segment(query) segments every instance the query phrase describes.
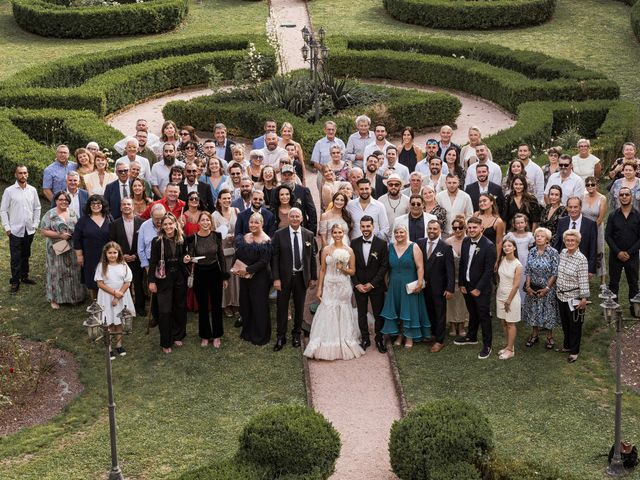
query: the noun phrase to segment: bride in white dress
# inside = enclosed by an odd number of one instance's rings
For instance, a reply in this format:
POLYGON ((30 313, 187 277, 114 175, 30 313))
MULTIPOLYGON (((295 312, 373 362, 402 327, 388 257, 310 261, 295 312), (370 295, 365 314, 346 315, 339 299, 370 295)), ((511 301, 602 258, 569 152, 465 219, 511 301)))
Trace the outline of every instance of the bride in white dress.
POLYGON ((355 271, 355 259, 352 249, 343 243, 344 231, 343 226, 339 224, 333 224, 330 229, 333 243, 323 249, 321 257, 321 268, 319 276, 319 286, 317 294, 321 302, 314 316, 308 344, 304 352, 305 356, 312 358, 326 360, 347 360, 359 357, 365 353, 360 346, 360 333, 357 321, 351 305, 352 289, 350 277, 355 271))

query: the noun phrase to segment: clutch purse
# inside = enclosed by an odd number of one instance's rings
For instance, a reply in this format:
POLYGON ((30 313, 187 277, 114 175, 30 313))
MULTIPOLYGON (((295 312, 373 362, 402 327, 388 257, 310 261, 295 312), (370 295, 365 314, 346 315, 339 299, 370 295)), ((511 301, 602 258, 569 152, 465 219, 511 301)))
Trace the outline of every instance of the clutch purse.
POLYGON ((56 255, 60 255, 67 252, 71 250, 71 246, 69 241, 67 240, 60 240, 52 244, 52 247, 56 255))
MULTIPOLYGON (((406 284, 406 290, 407 294, 413 294, 418 285, 418 281, 417 280, 406 284)), ((422 287, 424 288, 425 284, 425 282, 423 279, 422 287)))
POLYGON ((253 277, 253 274, 249 273, 242 275, 237 274, 238 270, 245 269, 246 271, 247 266, 245 263, 238 259, 236 259, 232 266, 230 270, 231 273, 241 278, 250 279, 253 277))

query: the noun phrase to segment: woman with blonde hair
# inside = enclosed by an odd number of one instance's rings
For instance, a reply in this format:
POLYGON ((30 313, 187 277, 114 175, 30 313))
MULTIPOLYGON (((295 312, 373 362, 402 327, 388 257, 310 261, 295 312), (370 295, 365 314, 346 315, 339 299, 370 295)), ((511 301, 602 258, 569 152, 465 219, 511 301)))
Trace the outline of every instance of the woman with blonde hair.
POLYGON ((108 171, 108 159, 104 153, 100 152, 96 152, 94 156, 94 170, 91 172, 84 175, 83 180, 86 189, 89 195, 97 194, 99 195, 103 195, 107 184, 108 184, 117 180, 117 175, 113 172, 108 171))
MULTIPOLYGON (((471 126, 468 131, 468 135, 469 143, 460 149, 460 166, 466 170, 470 164, 477 163, 477 159, 475 147, 482 142, 482 134, 478 126, 471 126)), ((487 146, 487 159, 492 162, 492 155, 487 146)))
POLYGON ((446 314, 447 322, 450 326, 450 335, 455 337, 460 336, 465 337, 466 333, 465 329, 468 325, 468 313, 463 295, 458 287, 458 274, 462 243, 465 237, 466 228, 466 224, 464 215, 457 215, 452 223, 452 230, 453 234, 444 241, 452 246, 454 255, 455 275, 455 281, 456 287, 454 293, 453 298, 448 301, 446 314))

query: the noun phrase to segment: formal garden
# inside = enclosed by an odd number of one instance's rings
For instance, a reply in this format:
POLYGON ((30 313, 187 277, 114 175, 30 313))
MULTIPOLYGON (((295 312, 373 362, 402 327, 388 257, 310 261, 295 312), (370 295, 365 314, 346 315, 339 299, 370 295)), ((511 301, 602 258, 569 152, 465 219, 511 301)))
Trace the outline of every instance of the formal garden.
MULTIPOLYGON (((361 112, 389 125, 393 134, 409 123, 422 132, 455 122, 462 106, 454 91, 486 99, 518 119, 515 125, 485 139, 495 158, 506 164, 521 141, 531 144, 541 164, 550 141, 571 130, 592 140, 593 152, 607 163, 619 156, 624 141, 640 141, 640 3, 605 0, 502 0, 494 2, 427 0, 313 0, 306 4, 313 26, 327 29, 326 98, 334 100, 318 123, 309 121, 307 108, 284 107, 272 92, 293 90, 300 73, 276 77, 281 52, 269 31, 267 2, 238 0, 148 0, 122 3, 55 0, 0 0, 0 183, 11 184, 16 163, 28 165, 31 184, 40 188, 43 169, 53 160, 57 143, 67 143, 72 151, 92 140, 111 147, 123 134, 105 122, 123 110, 172 91, 234 80, 252 55, 260 55, 261 85, 166 104, 162 116, 210 133, 215 122, 224 121, 233 136, 251 138, 260 134, 265 118, 292 122, 307 157, 322 132, 322 120, 335 117, 341 139, 353 132, 353 117, 361 112), (389 86, 367 86, 366 100, 355 107, 342 100, 363 86, 357 79, 383 79, 389 86), (399 84, 444 89, 437 93, 401 88, 399 84)), ((521 349, 513 362, 477 362, 474 352, 452 348, 431 356, 422 348, 397 351, 393 358, 409 414, 390 431, 390 468, 401 479, 604 479, 607 454, 613 440, 615 378, 611 357, 613 329, 604 323, 593 279, 580 363, 568 365, 564 357, 543 348, 521 349)), ((241 341, 231 319, 226 319, 223 349, 213 352, 191 341, 171 358, 158 355, 157 329, 146 334, 146 319, 139 317, 126 341, 129 356, 113 362, 119 459, 126 479, 318 479, 330 477, 340 452, 340 434, 321 415, 304 406, 312 404, 301 351, 289 347, 275 355, 270 345, 256 347, 241 341)), ((40 353, 39 372, 30 369, 30 382, 58 369, 78 377, 73 400, 35 424, 0 436, 0 477, 8 479, 55 478, 106 479, 110 461, 104 346, 86 340, 86 303, 52 312, 44 295, 44 240, 36 234, 31 264, 38 285, 22 288, 17 297, 0 288, 0 336, 17 335, 8 354, 0 350, 0 394, 5 395, 16 372, 15 358, 36 341, 70 353, 78 364, 61 354, 40 353)), ((623 438, 640 444, 640 398, 637 386, 623 391, 623 438)), ((0 397, 0 424, 27 411, 28 394, 23 407, 9 404, 10 397, 0 397)), ((9 272, 8 240, 0 239, 0 271, 9 272)), ((190 316, 188 335, 197 338, 197 322, 190 316)), ((528 333, 523 325, 516 345, 523 345, 528 333)), ((47 401, 58 404, 54 384, 47 401)))

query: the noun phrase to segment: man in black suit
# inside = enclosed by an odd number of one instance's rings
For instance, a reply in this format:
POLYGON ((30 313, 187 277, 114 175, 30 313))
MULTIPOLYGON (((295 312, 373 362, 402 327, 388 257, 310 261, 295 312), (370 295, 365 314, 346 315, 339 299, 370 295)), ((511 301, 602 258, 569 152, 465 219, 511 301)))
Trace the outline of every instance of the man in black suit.
POLYGON ((483 347, 478 356, 479 359, 486 359, 491 355, 492 334, 491 315, 490 310, 493 273, 496 260, 496 249, 494 243, 483 236, 482 220, 476 217, 471 217, 467 223, 467 236, 462 242, 458 281, 460 290, 464 297, 469 316, 469 324, 467 336, 457 337, 454 341, 454 345, 474 345, 478 343, 477 337, 479 327, 482 327, 482 333, 483 347))
POLYGON ((215 204, 211 187, 209 183, 202 182, 197 179, 197 167, 193 164, 187 164, 185 167, 185 181, 180 184, 180 191, 179 198, 185 202, 187 202, 189 193, 196 191, 199 196, 202 208, 211 213, 215 210, 215 204))
POLYGON ((480 164, 476 168, 477 181, 470 184, 465 187, 465 191, 471 198, 474 211, 479 211, 479 198, 481 193, 488 193, 494 196, 499 215, 502 214, 504 207, 504 194, 501 186, 490 181, 489 180, 489 167, 485 164, 480 164))
POLYGON ((253 190, 251 198, 251 206, 238 214, 235 227, 235 237, 239 238, 249 232, 249 219, 253 213, 260 213, 263 217, 264 221, 263 230, 272 239, 276 231, 275 217, 271 211, 263 207, 264 201, 264 192, 257 190, 253 190))
POLYGON ((317 232, 317 214, 315 205, 309 188, 298 184, 294 181, 295 170, 292 165, 283 165, 281 172, 281 183, 287 185, 291 188, 293 195, 292 204, 301 210, 303 215, 303 223, 307 229, 311 231, 315 235, 317 232))
POLYGON ((588 261, 589 278, 591 279, 596 273, 597 269, 597 223, 583 216, 581 212, 582 204, 582 199, 578 197, 570 197, 567 201, 566 208, 569 215, 559 219, 558 224, 555 241, 553 247, 560 253, 565 246, 563 239, 564 232, 569 229, 578 229, 582 237, 579 247, 581 251, 588 261))
POLYGON ((104 193, 104 197, 109 205, 111 214, 114 219, 121 217, 121 200, 124 198, 131 198, 133 194, 131 190, 131 184, 132 182, 129 177, 129 172, 130 166, 126 163, 122 162, 116 165, 116 174, 119 179, 106 185, 104 193))
POLYGON ((278 230, 273 237, 272 271, 274 279, 274 287, 277 292, 277 339, 273 351, 280 351, 286 343, 286 334, 290 299, 293 297, 294 311, 294 323, 292 333, 292 347, 299 347, 305 297, 308 288, 315 288, 317 279, 316 250, 316 245, 313 232, 301 226, 303 217, 300 209, 293 207, 288 214, 289 226, 278 230))
POLYGON ((369 301, 375 320, 375 343, 379 353, 386 353, 387 349, 381 331, 384 321, 380 314, 384 305, 385 291, 385 276, 388 270, 388 250, 386 242, 373 234, 374 228, 374 221, 371 216, 365 215, 360 220, 360 229, 362 236, 358 237, 352 241, 351 246, 355 256, 355 274, 351 277, 358 314, 358 322, 362 339, 360 344, 364 351, 371 344, 367 316, 369 301))
POLYGON ((143 270, 137 255, 138 233, 140 227, 144 221, 138 216, 134 216, 133 201, 131 198, 125 198, 120 201, 119 209, 122 215, 109 225, 109 232, 110 240, 115 242, 121 247, 125 261, 131 270, 133 275, 133 282, 134 306, 138 317, 145 316, 145 292, 143 284, 143 270))
POLYGON ((441 226, 437 220, 429 220, 427 227, 427 237, 418 241, 418 246, 422 249, 426 285, 424 291, 425 301, 432 328, 433 335, 435 342, 431 349, 431 353, 438 353, 444 346, 444 342, 446 326, 446 302, 453 297, 455 286, 454 259, 452 247, 441 239, 441 226))

